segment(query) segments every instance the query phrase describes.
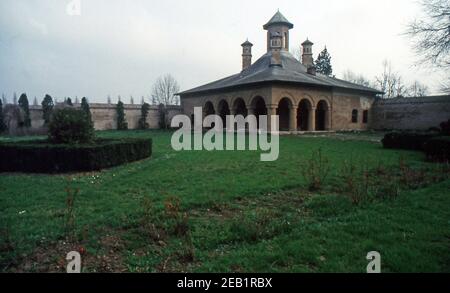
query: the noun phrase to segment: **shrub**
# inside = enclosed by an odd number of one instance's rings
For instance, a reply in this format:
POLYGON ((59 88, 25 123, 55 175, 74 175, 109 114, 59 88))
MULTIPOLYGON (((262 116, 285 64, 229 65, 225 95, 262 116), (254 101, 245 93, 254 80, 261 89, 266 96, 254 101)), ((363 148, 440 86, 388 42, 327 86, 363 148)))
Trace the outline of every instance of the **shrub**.
POLYGON ((24 92, 20 97, 18 102, 21 109, 23 110, 24 114, 24 119, 20 126, 25 127, 31 127, 31 121, 30 117, 29 104, 27 96, 24 92))
POLYGON ((86 97, 83 97, 82 100, 81 105, 81 109, 84 113, 89 122, 93 125, 92 116, 90 111, 90 107, 89 105, 86 97))
POLYGON ((330 170, 329 162, 327 157, 323 156, 321 148, 313 153, 311 158, 306 162, 306 166, 302 166, 303 175, 308 184, 309 191, 315 191, 320 190, 330 170))
POLYGON ((441 133, 444 135, 450 135, 450 118, 449 120, 440 124, 441 133))
POLYGON ((410 133, 405 132, 403 133, 394 132, 386 134, 382 141, 383 146, 384 148, 393 149, 417 150, 423 150, 424 144, 426 142, 432 138, 436 136, 432 134, 410 133))
POLYGON ((432 161, 445 162, 449 162, 450 160, 450 137, 437 137, 427 141, 424 146, 424 150, 426 154, 428 160, 432 161))
POLYGON ((120 130, 127 130, 128 128, 128 124, 125 119, 124 105, 123 102, 119 101, 117 105, 116 112, 117 110, 117 129, 120 130))
POLYGON ((54 103, 51 96, 47 94, 41 104, 42 105, 44 124, 47 125, 50 121, 51 115, 54 107, 54 103))
POLYGON ((91 142, 94 137, 94 130, 92 124, 88 120, 82 111, 72 108, 64 108, 62 109, 57 109, 53 114, 49 126, 49 140, 54 143, 66 144, 87 143, 91 142))
POLYGON ((147 122, 148 113, 150 109, 150 105, 148 103, 144 103, 141 108, 141 117, 139 120, 139 129, 147 129, 149 128, 149 124, 147 122))
POLYGON ((348 194, 353 204, 357 205, 369 197, 369 185, 370 173, 368 169, 368 165, 366 163, 362 168, 358 168, 354 161, 350 160, 351 161, 345 161, 340 173, 340 177, 342 178, 343 182, 344 189, 348 194))
POLYGON ((167 117, 167 109, 165 105, 161 103, 159 106, 159 125, 161 129, 166 129, 168 128, 167 117))
POLYGON ((96 140, 94 143, 73 145, 67 144, 52 144, 45 140, 35 141, 11 142, 0 144, 0 172, 20 172, 43 173, 82 172, 99 170, 150 157, 152 152, 152 143, 151 139, 125 139, 123 140, 96 140))
POLYGON ((5 132, 7 130, 7 126, 4 121, 3 110, 3 104, 1 100, 0 101, 0 133, 5 132))

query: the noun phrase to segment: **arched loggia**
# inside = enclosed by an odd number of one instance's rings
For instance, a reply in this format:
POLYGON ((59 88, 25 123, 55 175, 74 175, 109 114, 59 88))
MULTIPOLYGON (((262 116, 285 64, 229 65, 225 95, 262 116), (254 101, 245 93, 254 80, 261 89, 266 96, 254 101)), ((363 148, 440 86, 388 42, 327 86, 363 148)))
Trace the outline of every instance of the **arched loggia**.
POLYGON ((290 113, 290 109, 292 106, 290 101, 288 98, 284 98, 282 99, 281 99, 278 105, 277 112, 278 117, 279 115, 279 130, 282 131, 289 131, 290 129, 290 118, 291 120, 290 113))
POLYGON ((309 121, 310 113, 312 106, 310 101, 306 99, 304 99, 300 101, 299 106, 297 113, 297 128, 302 131, 307 131, 310 129, 309 125, 309 121))
POLYGON ((322 100, 318 103, 316 110, 316 131, 323 131, 327 130, 327 124, 329 117, 328 118, 329 112, 328 105, 326 101, 322 100))
POLYGON ((222 99, 219 103, 218 108, 218 115, 221 117, 223 125, 226 125, 226 116, 230 115, 230 109, 227 101, 223 100, 222 99))
POLYGON ((237 115, 241 115, 245 117, 248 115, 248 111, 244 100, 240 98, 239 98, 235 100, 233 104, 234 114, 237 115))
POLYGON ((206 102, 203 108, 203 113, 205 117, 210 115, 214 115, 215 113, 214 104, 213 106, 212 102, 208 101, 209 102, 206 102))
POLYGON ((267 115, 268 113, 267 109, 266 104, 263 98, 258 96, 254 98, 251 104, 253 109, 254 109, 254 114, 256 117, 258 125, 258 130, 260 127, 259 117, 262 115, 267 115))

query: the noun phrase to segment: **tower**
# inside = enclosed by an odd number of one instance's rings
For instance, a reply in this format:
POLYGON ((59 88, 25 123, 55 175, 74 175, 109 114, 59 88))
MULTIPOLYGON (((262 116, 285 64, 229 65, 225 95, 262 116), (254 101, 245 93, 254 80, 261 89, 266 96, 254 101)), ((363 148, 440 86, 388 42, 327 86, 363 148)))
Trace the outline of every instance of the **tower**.
POLYGON ((270 34, 270 51, 272 55, 271 62, 270 66, 282 66, 281 59, 281 50, 283 50, 283 39, 282 34, 276 31, 270 34))
POLYGON ((281 13, 279 10, 271 19, 268 23, 263 26, 264 29, 268 31, 267 34, 267 52, 270 52, 272 47, 271 45, 272 37, 277 34, 281 37, 281 50, 285 51, 289 51, 289 30, 295 26, 287 20, 281 13))
POLYGON ((312 50, 313 43, 307 39, 306 41, 302 43, 302 49, 303 47, 302 54, 302 64, 306 66, 307 68, 314 65, 313 55, 312 50))
POLYGON ((243 47, 242 60, 242 70, 244 70, 251 66, 252 62, 252 48, 253 44, 247 40, 247 41, 242 44, 241 46, 243 47))

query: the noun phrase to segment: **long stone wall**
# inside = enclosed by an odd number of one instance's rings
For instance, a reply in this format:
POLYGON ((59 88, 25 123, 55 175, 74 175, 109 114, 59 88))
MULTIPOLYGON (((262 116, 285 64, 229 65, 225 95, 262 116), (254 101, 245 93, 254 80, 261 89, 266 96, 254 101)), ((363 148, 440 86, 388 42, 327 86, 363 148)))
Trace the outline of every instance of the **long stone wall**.
POLYGON ((377 130, 382 130, 386 129, 393 130, 426 130, 432 127, 438 127, 441 123, 450 119, 450 95, 445 96, 434 96, 419 98, 400 98, 380 100, 376 101, 372 108, 371 128, 377 130))
MULTIPOLYGON (((117 123, 116 104, 101 104, 91 103, 90 108, 95 129, 98 130, 110 130, 117 129, 117 123)), ((127 120, 129 129, 138 129, 138 122, 141 116, 141 105, 124 105, 126 121, 127 120)), ((41 106, 30 106, 30 114, 32 125, 31 129, 36 131, 43 128, 44 122, 42 108, 41 106)), ((151 129, 156 129, 160 128, 159 122, 160 120, 160 112, 158 106, 151 106, 147 119, 151 129)), ((181 114, 181 108, 178 106, 167 106, 168 114, 168 122, 176 115, 181 114)), ((9 121, 10 128, 10 133, 15 133, 14 131, 17 126, 17 121, 9 121)), ((74 107, 78 108, 81 104, 75 104, 74 107)))

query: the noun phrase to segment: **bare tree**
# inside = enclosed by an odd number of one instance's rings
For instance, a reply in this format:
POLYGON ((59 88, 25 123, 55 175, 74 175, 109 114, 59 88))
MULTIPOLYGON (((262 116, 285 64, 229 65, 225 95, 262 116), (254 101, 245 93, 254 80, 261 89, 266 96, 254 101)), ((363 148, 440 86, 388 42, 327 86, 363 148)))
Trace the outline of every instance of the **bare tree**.
POLYGON ((429 91, 427 86, 417 81, 416 81, 410 86, 409 91, 410 96, 415 97, 422 97, 427 95, 429 91))
POLYGON ((169 105, 179 105, 179 98, 176 94, 179 92, 180 88, 178 83, 172 75, 168 74, 158 78, 153 86, 152 93, 152 97, 158 104, 162 104, 166 106, 169 105))
POLYGON ((403 78, 401 76, 397 74, 395 82, 394 97, 407 97, 411 95, 409 90, 410 88, 403 82, 403 78))
POLYGON ((422 57, 422 62, 441 67, 448 68, 450 65, 450 0, 421 0, 420 4, 425 15, 424 19, 417 19, 410 23, 405 35, 409 35, 414 40, 414 47, 418 55, 422 57))
POLYGON ((380 89, 380 91, 384 92, 384 95, 382 95, 382 98, 392 98, 397 96, 397 90, 398 86, 397 83, 399 78, 398 74, 393 71, 391 63, 387 60, 383 60, 383 71, 380 75, 375 77, 376 86, 380 89))
POLYGON ((445 93, 450 94, 450 74, 447 74, 447 75, 446 79, 442 81, 440 87, 441 91, 445 93))
POLYGON ((350 70, 348 70, 344 72, 343 76, 343 80, 344 80, 360 85, 368 87, 370 87, 372 86, 372 82, 364 76, 361 74, 356 74, 350 70))

